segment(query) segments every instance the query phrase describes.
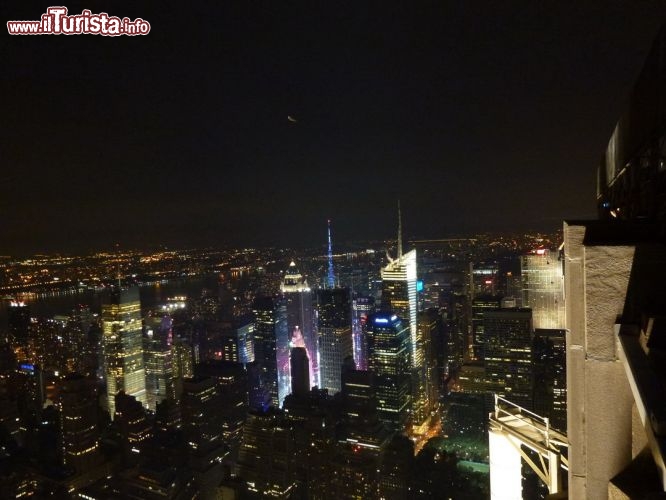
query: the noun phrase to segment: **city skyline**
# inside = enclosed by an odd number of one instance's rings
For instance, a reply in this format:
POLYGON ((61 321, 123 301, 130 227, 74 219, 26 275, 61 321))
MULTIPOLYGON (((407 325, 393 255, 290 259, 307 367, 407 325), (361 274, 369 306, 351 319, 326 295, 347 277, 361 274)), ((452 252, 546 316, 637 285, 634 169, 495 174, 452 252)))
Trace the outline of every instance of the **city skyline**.
POLYGON ((169 2, 132 4, 125 12, 108 0, 86 0, 31 13, 32 5, 1 5, 10 36, 0 40, 9 68, 0 79, 8 119, 0 121, 0 157, 9 167, 0 178, 0 451, 0 490, 10 497, 235 499, 450 499, 647 498, 666 493, 663 284, 666 280, 666 30, 664 5, 621 2, 445 2, 345 2, 317 5, 269 1, 201 3, 178 10, 169 2), (82 34, 99 21, 103 35, 82 34), (107 21, 121 31, 114 38, 104 25, 107 21))
MULTIPOLYGON (((121 245, 127 248, 159 242, 168 245, 312 245, 325 240, 325 220, 333 219, 336 241, 385 238, 393 232, 394 198, 402 197, 406 234, 419 238, 509 228, 551 230, 567 218, 593 217, 595 167, 666 10, 662 5, 592 2, 574 6, 528 2, 457 4, 426 2, 417 10, 406 3, 383 2, 380 10, 358 2, 325 6, 225 2, 179 10, 169 3, 126 5, 101 1, 69 4, 70 14, 85 9, 150 21, 151 33, 141 37, 49 36, 2 36, 1 44, 6 70, 0 80, 5 117, 0 127, 0 150, 6 173, 1 177, 0 230, 4 236, 0 253, 77 251, 121 245), (570 186, 566 197, 556 186, 570 186), (423 220, 422 212, 440 215, 423 220)), ((38 19, 48 5, 9 1, 0 8, 3 19, 38 19)))

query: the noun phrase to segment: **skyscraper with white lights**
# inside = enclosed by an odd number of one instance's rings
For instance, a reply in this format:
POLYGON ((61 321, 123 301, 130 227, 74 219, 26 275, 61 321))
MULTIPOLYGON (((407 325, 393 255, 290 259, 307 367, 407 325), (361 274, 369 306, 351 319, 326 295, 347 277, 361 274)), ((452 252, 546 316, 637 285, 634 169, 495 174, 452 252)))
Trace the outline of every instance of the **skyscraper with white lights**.
POLYGON ((402 227, 400 205, 398 211, 397 259, 393 259, 387 254, 389 262, 381 271, 382 289, 381 309, 385 311, 392 311, 400 317, 404 325, 409 327, 411 343, 412 366, 415 366, 419 358, 416 352, 417 344, 417 261, 416 248, 403 255, 402 245, 402 227))
POLYGON ((147 319, 146 334, 144 341, 144 356, 146 376, 147 407, 152 411, 156 411, 157 405, 166 399, 175 400, 172 342, 172 318, 168 316, 162 317, 152 317, 147 319))
MULTIPOLYGON (((403 255, 402 246, 402 229, 401 216, 399 207, 399 222, 397 248, 397 258, 393 259, 387 255, 389 262, 381 271, 382 285, 381 309, 395 314, 401 319, 403 326, 407 328, 409 333, 409 356, 411 371, 411 399, 413 407, 424 408, 428 406, 425 401, 427 397, 424 343, 418 332, 417 323, 417 256, 415 248, 403 255)), ((418 426, 423 422, 417 422, 418 426)))
MULTIPOLYGON (((298 269, 293 260, 286 272, 280 288, 286 303, 287 325, 289 341, 295 346, 305 347, 311 366, 311 378, 314 386, 319 383, 319 372, 317 350, 317 341, 313 314, 312 291, 307 281, 298 269)), ((286 354, 281 357, 280 365, 286 366, 289 372, 289 351, 287 347, 286 354)))
POLYGON ((101 316, 102 320, 104 363, 104 372, 107 389, 107 399, 109 412, 113 419, 115 412, 115 396, 122 391, 128 396, 132 396, 143 405, 147 405, 146 384, 142 332, 141 306, 138 288, 133 287, 128 289, 115 288, 110 294, 102 305, 101 316))
POLYGON ((534 328, 543 329, 563 329, 565 324, 564 289, 564 279, 562 261, 559 256, 559 252, 546 249, 537 249, 521 257, 522 305, 532 309, 534 328))

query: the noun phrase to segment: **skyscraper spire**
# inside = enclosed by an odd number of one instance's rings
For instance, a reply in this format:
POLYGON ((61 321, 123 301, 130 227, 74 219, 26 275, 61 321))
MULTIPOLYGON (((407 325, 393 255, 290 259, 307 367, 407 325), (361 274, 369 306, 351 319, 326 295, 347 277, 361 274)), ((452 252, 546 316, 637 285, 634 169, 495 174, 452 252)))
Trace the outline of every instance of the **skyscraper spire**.
POLYGON ((402 226, 401 211, 400 200, 398 200, 398 227, 397 250, 397 258, 399 259, 401 258, 403 254, 402 247, 402 226))
POLYGON ((117 268, 117 272, 118 288, 120 291, 121 287, 121 279, 120 266, 119 247, 119 243, 116 243, 116 248, 117 268))
POLYGON ((330 222, 331 224, 330 218, 328 221, 328 271, 327 280, 328 288, 331 289, 335 287, 335 280, 333 264, 332 248, 331 231, 330 222))

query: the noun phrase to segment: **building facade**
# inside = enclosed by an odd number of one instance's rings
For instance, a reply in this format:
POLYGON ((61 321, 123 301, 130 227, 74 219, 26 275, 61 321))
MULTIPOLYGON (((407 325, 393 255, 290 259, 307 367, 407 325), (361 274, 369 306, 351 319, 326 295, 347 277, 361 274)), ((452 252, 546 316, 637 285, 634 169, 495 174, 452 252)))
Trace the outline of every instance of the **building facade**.
MULTIPOLYGON (((295 262, 292 260, 284 276, 280 289, 285 302, 288 337, 288 341, 300 343, 301 339, 311 363, 311 377, 314 386, 319 382, 319 372, 317 350, 317 340, 314 315, 312 291, 307 281, 297 268, 295 262)), ((288 367, 289 352, 288 346, 285 359, 288 367)))
POLYGON ((152 412, 156 411, 157 405, 165 399, 175 400, 174 372, 172 346, 172 319, 168 316, 152 318, 147 320, 146 335, 144 339, 144 350, 146 377, 146 394, 147 406, 152 412))
POLYGON ((563 329, 565 322, 563 262, 558 251, 546 249, 537 249, 521 257, 522 306, 532 309, 534 329, 563 329))
POLYGON ((104 371, 107 390, 107 401, 109 414, 113 417, 115 413, 115 396, 122 391, 127 395, 132 396, 143 405, 147 405, 146 380, 144 358, 142 328, 141 307, 138 288, 134 287, 127 289, 115 288, 103 302, 101 315, 102 323, 104 363, 104 371))
POLYGON ((341 391, 341 369, 344 359, 353 355, 352 320, 351 316, 352 308, 349 289, 343 288, 317 290, 317 307, 319 342, 320 370, 321 387, 328 389, 332 394, 341 391))
POLYGON ((404 432, 408 423, 411 406, 411 378, 412 370, 410 364, 410 330, 397 315, 389 313, 375 313, 369 317, 367 330, 369 354, 369 370, 375 374, 375 379, 379 418, 393 431, 404 432))
POLYGON ((516 404, 529 409, 532 409, 532 379, 533 375, 532 354, 532 344, 533 334, 531 310, 527 309, 501 309, 484 311, 485 361, 486 378, 491 385, 497 387, 498 394, 516 404))
POLYGON ((271 405, 279 408, 283 400, 290 391, 288 372, 289 359, 288 355, 287 326, 286 309, 283 301, 270 297, 258 297, 253 304, 253 311, 255 318, 255 359, 260 371, 260 384, 266 394, 271 405), (286 357, 282 354, 286 351, 286 357))

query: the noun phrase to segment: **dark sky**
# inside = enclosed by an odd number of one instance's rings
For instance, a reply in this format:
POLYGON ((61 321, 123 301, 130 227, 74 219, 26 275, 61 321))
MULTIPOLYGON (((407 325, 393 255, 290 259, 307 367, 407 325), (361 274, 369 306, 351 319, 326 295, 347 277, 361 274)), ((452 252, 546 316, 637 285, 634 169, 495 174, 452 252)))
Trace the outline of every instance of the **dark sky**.
POLYGON ((111 246, 232 244, 312 245, 324 242, 326 218, 331 217, 338 240, 385 238, 394 234, 396 198, 402 199, 405 233, 410 237, 435 237, 481 230, 552 229, 564 218, 594 216, 595 168, 652 41, 666 15, 666 1, 538 1, 486 0, 375 2, 334 0, 282 1, 71 1, 65 4, 73 14, 83 9, 150 21, 152 30, 147 37, 7 36, 6 20, 39 19, 51 2, 4 0, 1 7, 3 31, 0 41, 0 253, 84 250, 111 246))

